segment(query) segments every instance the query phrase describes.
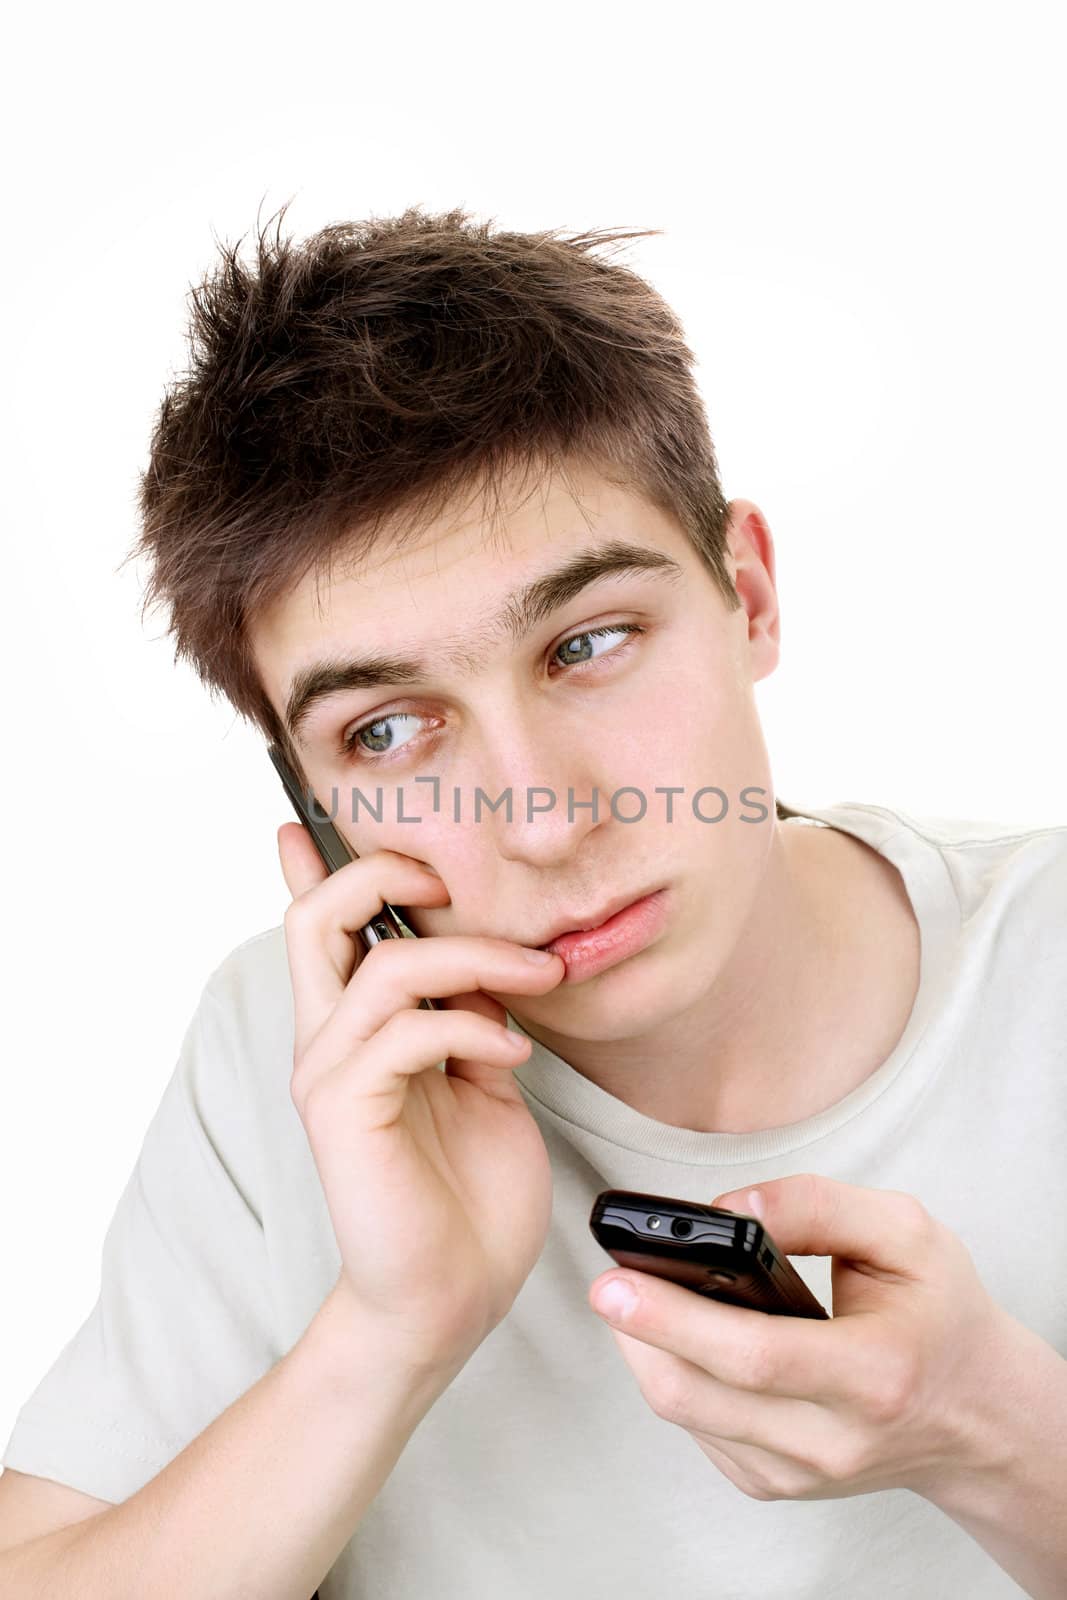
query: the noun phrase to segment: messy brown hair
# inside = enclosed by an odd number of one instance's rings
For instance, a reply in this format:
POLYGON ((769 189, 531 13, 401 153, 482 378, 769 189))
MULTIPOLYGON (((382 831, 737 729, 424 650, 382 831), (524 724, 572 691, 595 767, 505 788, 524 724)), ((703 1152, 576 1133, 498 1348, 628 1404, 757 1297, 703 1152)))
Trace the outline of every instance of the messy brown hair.
POLYGON ((741 604, 724 562, 728 508, 681 324, 656 290, 631 270, 594 252, 663 231, 604 229, 575 233, 498 231, 459 208, 429 215, 416 205, 395 217, 329 224, 298 245, 280 233, 287 204, 257 233, 251 266, 239 260, 240 243, 220 246, 221 262, 191 291, 190 364, 162 398, 139 488, 140 534, 127 560, 146 555, 151 567, 143 609, 167 604, 177 660, 189 661, 212 694, 221 694, 302 770, 286 731, 259 680, 247 638, 247 620, 313 571, 328 574, 338 558, 363 560, 387 522, 390 546, 412 539, 456 499, 479 487, 499 516, 501 479, 510 474, 566 473, 567 460, 586 460, 675 517, 733 610, 741 604))

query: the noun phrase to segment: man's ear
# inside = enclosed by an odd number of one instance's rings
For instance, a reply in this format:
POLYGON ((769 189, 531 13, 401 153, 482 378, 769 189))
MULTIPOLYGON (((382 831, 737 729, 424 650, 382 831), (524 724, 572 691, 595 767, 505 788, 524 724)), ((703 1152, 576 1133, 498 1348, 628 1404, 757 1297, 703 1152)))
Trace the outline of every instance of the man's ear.
POLYGON ((777 667, 780 651, 780 615, 776 584, 774 543, 768 524, 757 506, 749 500, 730 501, 731 516, 727 531, 734 585, 747 618, 748 668, 752 683, 766 677, 777 667))

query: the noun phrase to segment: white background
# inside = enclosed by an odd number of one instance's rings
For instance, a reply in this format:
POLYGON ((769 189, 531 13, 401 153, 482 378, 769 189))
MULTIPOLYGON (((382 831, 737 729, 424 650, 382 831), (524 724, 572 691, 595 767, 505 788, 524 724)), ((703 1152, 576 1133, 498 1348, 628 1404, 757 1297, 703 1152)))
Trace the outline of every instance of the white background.
POLYGON ((661 227, 663 235, 628 246, 627 257, 679 310, 695 350, 726 493, 756 500, 776 535, 783 660, 758 694, 779 795, 804 806, 852 798, 937 815, 1043 825, 1067 822, 1064 740, 1065 431, 1064 60, 1056 5, 820 4, 401 8, 394 27, 360 7, 22 8, 7 36, 3 280, 5 936, 0 1174, 2 1309, 0 1434, 96 1300, 102 1240, 207 975, 237 943, 279 922, 287 902, 274 833, 292 814, 257 737, 173 660, 162 615, 140 625, 141 572, 117 569, 136 534, 134 496, 162 386, 185 363, 186 292, 229 242, 292 198, 285 229, 302 237, 329 221, 461 205, 508 228, 661 227))

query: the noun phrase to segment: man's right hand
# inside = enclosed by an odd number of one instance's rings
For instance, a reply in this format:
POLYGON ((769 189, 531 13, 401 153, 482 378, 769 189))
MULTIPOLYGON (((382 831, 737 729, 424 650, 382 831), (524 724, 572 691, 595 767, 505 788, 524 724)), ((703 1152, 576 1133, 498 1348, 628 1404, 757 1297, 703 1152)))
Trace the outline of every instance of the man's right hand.
POLYGON ((520 945, 489 937, 451 936, 387 940, 365 953, 356 933, 386 904, 441 906, 450 900, 444 881, 401 853, 381 849, 328 874, 304 827, 294 821, 277 830, 282 871, 293 899, 283 919, 294 1002, 294 1067, 290 1089, 319 1173, 343 1263, 335 1292, 349 1296, 358 1316, 381 1324, 418 1368, 462 1365, 506 1314, 543 1248, 552 1209, 551 1164, 540 1132, 510 1072, 529 1056, 529 1041, 506 1028, 506 1008, 486 992, 546 994, 562 979, 566 968, 558 955, 539 965, 527 959, 520 945), (443 1002, 435 1012, 418 1007, 424 996, 443 1002))

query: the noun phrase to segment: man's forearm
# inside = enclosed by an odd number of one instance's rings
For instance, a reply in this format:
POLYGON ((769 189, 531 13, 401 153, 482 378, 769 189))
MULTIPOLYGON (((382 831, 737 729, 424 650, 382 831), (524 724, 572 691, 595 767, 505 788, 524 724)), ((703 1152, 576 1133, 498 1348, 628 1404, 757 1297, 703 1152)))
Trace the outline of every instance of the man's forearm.
POLYGON ((392 1470, 412 1433, 457 1371, 407 1370, 376 1328, 362 1328, 334 1292, 290 1352, 183 1450, 165 1469, 126 1501, 92 1518, 0 1553, 0 1592, 8 1600, 45 1594, 77 1595, 82 1600, 187 1600, 193 1595, 224 1600, 307 1600, 338 1556, 392 1470))
POLYGON ((989 1371, 990 1417, 995 1434, 994 1461, 976 1466, 926 1496, 971 1536, 1035 1600, 1063 1600, 1067 1593, 1067 1363, 1052 1346, 1012 1318, 1012 1357, 1001 1369, 989 1371))

